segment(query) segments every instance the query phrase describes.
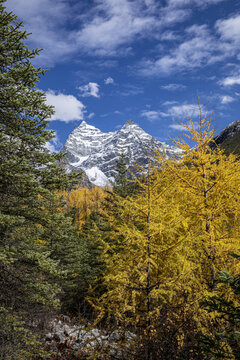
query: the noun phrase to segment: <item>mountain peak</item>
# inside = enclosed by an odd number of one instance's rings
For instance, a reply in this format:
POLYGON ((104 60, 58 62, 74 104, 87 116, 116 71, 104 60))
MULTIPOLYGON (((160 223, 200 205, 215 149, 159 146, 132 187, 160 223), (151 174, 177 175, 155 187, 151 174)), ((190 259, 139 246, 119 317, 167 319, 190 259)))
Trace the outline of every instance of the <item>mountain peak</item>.
POLYGON ((135 124, 132 120, 128 120, 125 125, 135 125, 135 124))
POLYGON ((122 129, 129 129, 127 128, 134 126, 138 126, 131 120, 127 121, 123 126, 122 129))
POLYGON ((79 126, 78 126, 76 130, 78 134, 79 130, 84 131, 99 131, 97 132, 101 131, 92 125, 90 125, 85 121, 83 120, 79 126))
POLYGON ((77 129, 70 134, 64 146, 62 151, 66 153, 64 166, 68 172, 73 170, 78 171, 81 169, 85 171, 91 182, 95 185, 103 186, 108 183, 109 185, 113 179, 117 162, 119 158, 119 150, 123 151, 131 169, 137 173, 136 162, 144 168, 147 168, 147 157, 149 148, 157 147, 164 150, 164 153, 169 157, 177 155, 177 149, 159 141, 148 134, 131 120, 126 122, 124 126, 119 130, 105 133, 83 121, 77 129))
POLYGON ((88 125, 86 121, 83 120, 79 126, 79 127, 83 127, 88 125))

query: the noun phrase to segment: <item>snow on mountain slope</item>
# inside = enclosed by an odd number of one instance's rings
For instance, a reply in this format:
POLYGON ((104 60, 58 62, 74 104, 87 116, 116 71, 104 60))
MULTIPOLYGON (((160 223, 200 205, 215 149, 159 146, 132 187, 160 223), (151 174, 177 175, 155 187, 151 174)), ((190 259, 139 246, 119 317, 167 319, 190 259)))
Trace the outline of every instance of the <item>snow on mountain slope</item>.
POLYGON ((109 179, 106 176, 99 168, 95 166, 90 169, 86 169, 85 171, 91 183, 97 186, 103 187, 107 184, 109 183, 109 179))
POLYGON ((136 162, 145 168, 147 165, 147 155, 150 150, 157 147, 160 151, 165 152, 167 157, 177 156, 179 149, 157 140, 131 121, 128 121, 120 130, 111 132, 104 133, 83 121, 69 136, 61 151, 67 153, 62 164, 68 172, 81 169, 85 171, 89 179, 94 185, 103 186, 110 183, 113 179, 114 171, 120 153, 123 152, 129 162, 129 166, 133 167, 136 162))

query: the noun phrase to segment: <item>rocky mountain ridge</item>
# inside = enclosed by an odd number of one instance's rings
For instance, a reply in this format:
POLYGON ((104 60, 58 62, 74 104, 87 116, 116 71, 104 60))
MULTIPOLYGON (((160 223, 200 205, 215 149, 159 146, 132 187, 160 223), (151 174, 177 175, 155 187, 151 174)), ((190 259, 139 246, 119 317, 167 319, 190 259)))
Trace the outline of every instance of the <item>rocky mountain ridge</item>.
POLYGON ((223 148, 226 154, 234 153, 236 154, 240 154, 240 120, 238 120, 231 123, 218 135, 214 138, 214 143, 219 146, 223 148))
POLYGON ((160 151, 165 153, 167 157, 179 156, 180 149, 159 141, 147 133, 132 121, 128 121, 120 130, 105 133, 93 126, 88 124, 84 120, 77 128, 71 133, 61 151, 66 154, 62 163, 67 172, 83 170, 92 184, 98 186, 105 186, 113 181, 114 172, 120 153, 124 153, 131 169, 136 163, 145 168, 147 167, 147 157, 149 152, 156 147, 160 151))

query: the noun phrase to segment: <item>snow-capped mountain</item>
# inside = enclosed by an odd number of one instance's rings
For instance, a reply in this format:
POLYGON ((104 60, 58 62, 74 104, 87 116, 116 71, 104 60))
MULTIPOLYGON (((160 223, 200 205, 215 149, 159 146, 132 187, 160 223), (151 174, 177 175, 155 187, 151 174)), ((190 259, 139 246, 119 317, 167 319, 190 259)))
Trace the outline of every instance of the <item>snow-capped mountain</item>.
POLYGON ((83 120, 79 127, 76 127, 67 140, 61 151, 67 154, 63 161, 63 165, 68 172, 75 170, 75 171, 84 170, 92 184, 103 187, 107 184, 110 184, 113 179, 114 172, 120 152, 123 152, 129 162, 129 166, 133 167, 137 163, 143 167, 147 167, 147 155, 150 149, 157 148, 161 151, 165 152, 167 157, 176 157, 180 150, 175 147, 159 141, 145 132, 145 131, 131 121, 128 121, 120 130, 111 132, 104 133, 93 126, 89 125, 83 120))

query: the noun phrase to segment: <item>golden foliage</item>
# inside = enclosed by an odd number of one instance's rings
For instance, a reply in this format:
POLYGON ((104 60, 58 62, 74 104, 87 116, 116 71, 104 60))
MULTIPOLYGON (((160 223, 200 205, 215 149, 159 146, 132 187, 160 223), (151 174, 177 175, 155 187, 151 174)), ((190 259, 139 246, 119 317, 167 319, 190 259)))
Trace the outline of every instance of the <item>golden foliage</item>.
POLYGON ((201 117, 197 129, 191 118, 186 126, 187 136, 195 145, 191 147, 183 140, 175 142, 182 150, 181 160, 169 160, 159 155, 157 161, 142 181, 138 181, 140 190, 137 195, 124 199, 115 195, 115 204, 107 216, 112 231, 110 236, 106 234, 102 236, 106 269, 104 280, 105 291, 102 297, 92 301, 100 312, 100 318, 114 318, 119 328, 132 329, 150 344, 153 338, 159 337, 159 326, 166 331, 178 323, 175 335, 179 348, 183 347, 189 329, 193 325, 192 332, 205 331, 212 321, 210 315, 200 308, 199 301, 210 294, 218 293, 222 290, 217 285, 218 270, 231 268, 233 274, 240 270, 228 254, 239 249, 240 221, 240 166, 235 155, 226 156, 217 146, 213 150, 210 146, 214 134, 209 120, 201 117))
POLYGON ((68 209, 73 209, 74 225, 75 223, 76 228, 80 230, 82 226, 86 221, 92 211, 96 211, 100 213, 103 211, 103 203, 105 198, 107 194, 105 190, 99 187, 94 187, 91 189, 83 188, 79 187, 71 192, 70 194, 65 193, 66 200, 68 209))

